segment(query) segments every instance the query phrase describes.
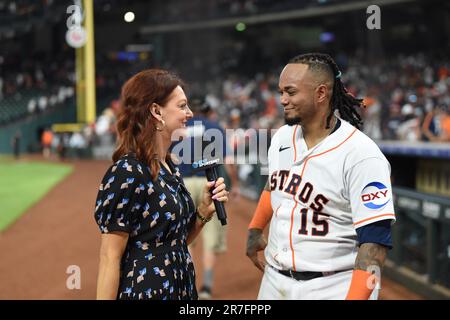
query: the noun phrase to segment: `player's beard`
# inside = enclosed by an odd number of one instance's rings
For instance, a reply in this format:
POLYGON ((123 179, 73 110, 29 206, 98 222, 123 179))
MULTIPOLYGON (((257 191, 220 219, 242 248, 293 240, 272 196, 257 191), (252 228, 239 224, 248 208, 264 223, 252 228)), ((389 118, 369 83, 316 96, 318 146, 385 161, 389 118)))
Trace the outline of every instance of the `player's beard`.
POLYGON ((301 123, 301 120, 299 116, 295 117, 289 118, 285 116, 285 123, 290 126, 296 125, 301 123))

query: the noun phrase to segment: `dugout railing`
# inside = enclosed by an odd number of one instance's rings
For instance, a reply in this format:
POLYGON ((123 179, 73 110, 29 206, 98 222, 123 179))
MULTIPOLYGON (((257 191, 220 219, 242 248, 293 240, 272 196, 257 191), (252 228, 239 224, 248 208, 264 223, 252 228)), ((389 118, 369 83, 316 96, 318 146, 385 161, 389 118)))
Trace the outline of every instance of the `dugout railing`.
POLYGON ((388 276, 417 293, 432 299, 450 299, 450 199, 446 197, 433 195, 415 191, 407 188, 394 187, 393 192, 397 221, 392 229, 393 247, 390 251, 384 272, 388 276))

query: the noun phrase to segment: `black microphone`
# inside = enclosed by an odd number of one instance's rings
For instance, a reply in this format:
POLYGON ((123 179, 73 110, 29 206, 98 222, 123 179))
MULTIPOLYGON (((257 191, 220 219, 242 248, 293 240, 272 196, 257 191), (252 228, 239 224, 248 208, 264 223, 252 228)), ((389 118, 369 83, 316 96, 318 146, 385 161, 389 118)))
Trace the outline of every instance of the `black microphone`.
MULTIPOLYGON (((209 160, 205 159, 193 162, 192 167, 196 172, 204 170, 207 178, 208 182, 215 181, 219 178, 218 169, 220 165, 220 158, 209 160)), ((218 218, 223 226, 227 224, 227 216, 223 202, 217 200, 213 200, 216 211, 218 218)), ((212 190, 214 189, 214 185, 211 189, 212 190)))

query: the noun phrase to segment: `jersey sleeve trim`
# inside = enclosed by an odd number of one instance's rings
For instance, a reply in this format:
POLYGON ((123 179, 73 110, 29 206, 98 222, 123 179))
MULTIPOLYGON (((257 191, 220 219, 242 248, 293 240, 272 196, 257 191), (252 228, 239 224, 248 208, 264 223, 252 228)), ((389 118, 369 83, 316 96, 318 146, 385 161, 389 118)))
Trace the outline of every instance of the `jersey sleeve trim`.
POLYGON ((390 218, 395 220, 395 214, 391 213, 386 213, 388 214, 383 214, 379 215, 364 219, 355 223, 354 224, 355 227, 361 227, 363 223, 371 221, 373 222, 369 222, 371 223, 376 221, 372 221, 373 220, 377 219, 379 220, 383 220, 387 218, 384 217, 390 217, 390 218), (379 219, 380 218, 384 218, 383 219, 379 219))

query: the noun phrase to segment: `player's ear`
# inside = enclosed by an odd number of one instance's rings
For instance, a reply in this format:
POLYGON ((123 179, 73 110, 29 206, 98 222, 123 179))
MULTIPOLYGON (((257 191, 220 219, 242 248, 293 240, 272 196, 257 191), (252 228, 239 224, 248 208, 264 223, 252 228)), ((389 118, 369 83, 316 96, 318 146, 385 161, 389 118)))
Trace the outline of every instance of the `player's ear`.
POLYGON ((330 95, 328 86, 325 84, 320 84, 315 90, 317 102, 321 103, 326 101, 330 95))

